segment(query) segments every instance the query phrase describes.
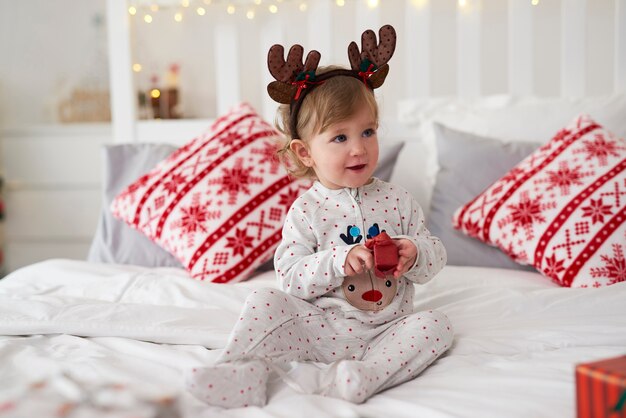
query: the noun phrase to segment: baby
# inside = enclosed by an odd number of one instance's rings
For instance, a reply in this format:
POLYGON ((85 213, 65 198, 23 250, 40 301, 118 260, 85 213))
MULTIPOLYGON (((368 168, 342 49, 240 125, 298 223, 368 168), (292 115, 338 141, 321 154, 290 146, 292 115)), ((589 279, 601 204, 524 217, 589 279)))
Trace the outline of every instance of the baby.
POLYGON ((312 392, 360 403, 376 393, 414 378, 450 347, 454 335, 446 315, 435 311, 413 312, 414 285, 430 281, 446 264, 446 251, 439 239, 430 235, 425 227, 422 209, 408 192, 401 188, 372 177, 378 161, 378 108, 373 89, 382 85, 389 69, 387 62, 395 49, 395 32, 391 26, 385 26, 379 32, 380 44, 371 30, 363 34, 361 52, 353 41, 348 49, 352 69, 332 68, 318 69, 319 53, 313 50, 302 64, 302 46, 293 46, 285 62, 282 47, 277 44, 269 50, 268 65, 276 80, 268 86, 270 96, 284 105, 279 108, 279 126, 288 140, 278 153, 287 168, 294 176, 309 176, 315 179, 313 186, 295 201, 287 215, 280 244, 275 254, 274 262, 281 291, 270 289, 257 291, 249 296, 227 345, 215 366, 195 370, 189 382, 191 392, 209 404, 230 407, 266 404, 266 381, 273 370, 290 382, 283 368, 291 361, 313 361, 331 365, 320 370, 319 387, 312 392), (384 272, 377 268, 372 248, 380 244, 388 251, 390 241, 397 249, 397 264, 384 272))

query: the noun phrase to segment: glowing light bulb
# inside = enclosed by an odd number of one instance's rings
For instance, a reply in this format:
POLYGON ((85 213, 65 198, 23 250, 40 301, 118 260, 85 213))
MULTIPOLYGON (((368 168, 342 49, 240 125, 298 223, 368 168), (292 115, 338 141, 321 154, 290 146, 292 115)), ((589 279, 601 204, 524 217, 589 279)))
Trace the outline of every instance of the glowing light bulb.
POLYGON ((246 17, 251 20, 254 19, 255 15, 255 14, 254 10, 251 9, 246 12, 246 17))
POLYGON ((130 15, 136 15, 137 11, 136 7, 132 6, 128 9, 130 15))
POLYGON ((304 2, 303 2, 299 5, 299 9, 301 12, 305 12, 307 9, 307 4, 304 2))
POLYGON ((181 0, 181 5, 186 8, 189 7, 190 3, 189 0, 181 0))
POLYGON ((133 71, 138 73, 139 72, 142 70, 142 65, 138 63, 136 63, 132 65, 132 67, 133 71))
POLYGON ((531 4, 534 6, 537 6, 539 4, 539 0, 531 0, 531 4))
POLYGON ((336 0, 336 5, 340 7, 343 7, 345 4, 345 0, 336 0))
POLYGON ((268 8, 270 12, 274 14, 278 12, 278 7, 275 5, 273 4, 268 7, 268 8))
POLYGON ((150 92, 151 97, 156 99, 160 97, 161 93, 159 89, 152 89, 150 92))
POLYGON ((371 9, 378 7, 379 3, 379 0, 368 0, 367 3, 369 8, 373 8, 371 9))
POLYGON ((153 19, 151 15, 147 14, 144 17, 144 21, 147 23, 151 23, 153 19))
POLYGON ((458 6, 462 8, 466 7, 467 5, 467 0, 458 0, 458 6))
POLYGON ((233 14, 234 14, 236 10, 234 5, 230 4, 232 5, 228 5, 227 9, 227 13, 232 15, 233 14))
POLYGON ((183 20, 183 16, 182 13, 178 12, 174 14, 174 19, 176 22, 180 22, 183 20))
POLYGON ((201 16, 204 16, 206 14, 206 10, 202 7, 198 7, 196 10, 196 13, 201 16))

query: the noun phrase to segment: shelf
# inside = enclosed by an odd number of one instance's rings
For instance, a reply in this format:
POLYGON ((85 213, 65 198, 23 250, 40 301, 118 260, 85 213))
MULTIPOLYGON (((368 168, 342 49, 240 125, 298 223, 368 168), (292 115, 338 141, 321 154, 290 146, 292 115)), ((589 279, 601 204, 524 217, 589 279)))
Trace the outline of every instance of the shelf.
MULTIPOLYGON (((115 142, 112 136, 112 123, 81 123, 77 124, 51 124, 17 127, 0 128, 0 140, 22 140, 26 138, 30 140, 44 140, 52 138, 75 139, 101 138, 105 136, 111 137, 111 142, 115 142)), ((213 119, 171 119, 167 120, 141 120, 136 123, 136 142, 166 143, 182 145, 205 131, 212 123, 213 119)))
POLYGON ((62 124, 47 124, 6 127, 0 128, 0 138, 5 139, 30 138, 34 139, 38 138, 61 137, 76 137, 86 135, 95 135, 99 136, 111 134, 112 123, 99 123, 84 123, 62 124))

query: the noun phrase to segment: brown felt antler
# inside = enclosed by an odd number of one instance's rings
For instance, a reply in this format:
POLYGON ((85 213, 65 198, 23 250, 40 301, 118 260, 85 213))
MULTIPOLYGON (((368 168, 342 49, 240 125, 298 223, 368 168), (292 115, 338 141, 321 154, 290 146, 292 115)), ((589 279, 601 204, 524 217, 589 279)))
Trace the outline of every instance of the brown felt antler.
POLYGON ((367 30, 362 34, 361 41, 361 52, 355 41, 351 42, 348 48, 348 57, 351 64, 351 68, 356 71, 365 71, 361 67, 362 63, 366 60, 375 65, 377 69, 369 78, 373 88, 378 88, 383 84, 389 70, 387 63, 394 54, 396 43, 396 33, 394 29, 391 25, 385 25, 379 29, 379 41, 377 41, 375 33, 371 30, 367 30))
POLYGON ((309 52, 305 62, 302 61, 304 49, 301 45, 294 45, 290 48, 286 61, 284 58, 284 49, 282 45, 275 44, 271 47, 268 53, 268 67, 272 76, 278 81, 272 82, 268 86, 268 92, 273 99, 280 103, 289 104, 297 90, 297 86, 293 84, 300 73, 312 71, 314 73, 319 63, 320 57, 320 53, 314 50, 309 52))
POLYGON ((393 55, 396 43, 396 33, 394 29, 391 25, 385 25, 379 29, 379 36, 380 42, 377 43, 376 34, 371 30, 367 30, 362 34, 361 41, 361 50, 360 52, 357 45, 354 41, 349 45, 348 52, 349 59, 353 70, 359 70, 361 62, 365 59, 367 59, 378 67, 380 67, 388 62, 393 55))
POLYGON ((286 61, 284 58, 284 49, 282 45, 275 44, 271 47, 268 54, 268 68, 276 80, 284 82, 290 82, 294 80, 297 74, 303 71, 312 71, 316 70, 320 59, 320 52, 313 50, 307 55, 306 62, 303 63, 302 59, 304 50, 302 46, 297 44, 292 46, 289 50, 286 61))

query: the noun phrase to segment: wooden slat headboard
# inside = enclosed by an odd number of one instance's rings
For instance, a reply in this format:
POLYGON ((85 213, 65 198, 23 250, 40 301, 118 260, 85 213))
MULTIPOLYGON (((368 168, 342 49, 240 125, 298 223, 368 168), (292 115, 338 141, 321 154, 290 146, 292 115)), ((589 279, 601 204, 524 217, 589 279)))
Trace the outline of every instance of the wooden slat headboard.
MULTIPOLYGON (((273 43, 281 43, 287 47, 300 42, 306 50, 317 49, 322 53, 322 64, 347 64, 346 48, 350 40, 358 40, 363 30, 391 22, 399 33, 398 47, 390 65, 393 73, 380 93, 384 119, 393 120, 397 110, 397 103, 408 98, 442 96, 476 97, 497 94, 575 97, 626 92, 626 0, 380 0, 378 7, 368 7, 367 0, 346 0, 342 8, 333 0, 283 0, 278 14, 264 13, 251 20, 242 16, 227 16, 220 8, 226 3, 214 1, 203 23, 188 22, 186 42, 206 42, 207 57, 193 57, 212 66, 205 71, 212 74, 202 83, 211 83, 209 95, 215 102, 201 105, 209 110, 200 117, 207 119, 217 116, 239 101, 247 100, 272 121, 277 106, 264 91, 271 78, 266 67, 266 52, 273 43), (299 11, 301 3, 306 3, 306 12, 299 11)), ((114 137, 120 142, 142 140, 132 100, 134 76, 130 68, 132 51, 130 39, 145 39, 140 21, 129 18, 127 8, 135 0, 108 0, 114 137)))

